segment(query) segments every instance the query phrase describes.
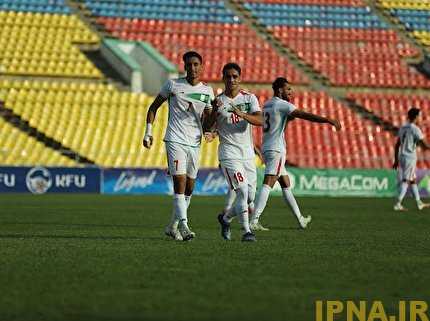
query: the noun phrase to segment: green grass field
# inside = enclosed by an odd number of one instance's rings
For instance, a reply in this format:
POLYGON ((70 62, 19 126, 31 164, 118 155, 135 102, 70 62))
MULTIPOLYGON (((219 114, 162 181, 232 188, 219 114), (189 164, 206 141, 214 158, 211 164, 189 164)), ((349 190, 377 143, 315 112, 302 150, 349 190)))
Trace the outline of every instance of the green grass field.
POLYGON ((67 196, 61 195, 33 196, 1 195, 0 234, 0 321, 85 320, 203 320, 289 320, 293 321, 314 320, 315 300, 382 300, 387 312, 395 313, 398 299, 417 299, 430 301, 430 211, 417 212, 410 200, 406 203, 412 210, 406 214, 391 211, 392 199, 357 199, 303 198, 298 200, 305 214, 311 214, 314 219, 308 231, 298 230, 296 222, 281 198, 271 198, 262 220, 272 231, 257 233, 258 243, 241 243, 238 225, 234 224, 233 241, 227 242, 220 238, 216 215, 223 205, 223 197, 193 197, 189 215, 191 225, 198 237, 190 242, 175 242, 164 237, 162 229, 170 216, 171 197, 134 196, 120 197, 79 195, 67 196))

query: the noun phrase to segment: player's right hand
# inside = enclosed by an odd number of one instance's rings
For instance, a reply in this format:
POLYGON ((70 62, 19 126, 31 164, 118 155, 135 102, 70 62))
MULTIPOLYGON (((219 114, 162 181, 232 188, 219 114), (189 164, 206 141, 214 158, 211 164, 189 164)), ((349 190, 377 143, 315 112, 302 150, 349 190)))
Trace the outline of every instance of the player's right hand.
POLYGON ((146 148, 150 149, 153 143, 153 137, 148 135, 145 135, 143 141, 143 146, 146 148))

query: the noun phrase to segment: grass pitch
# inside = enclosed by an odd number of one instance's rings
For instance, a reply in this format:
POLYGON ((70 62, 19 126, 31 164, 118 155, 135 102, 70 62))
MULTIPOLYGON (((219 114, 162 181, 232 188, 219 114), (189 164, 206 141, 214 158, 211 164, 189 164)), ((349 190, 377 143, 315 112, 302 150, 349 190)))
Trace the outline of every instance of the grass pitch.
POLYGON ((190 211, 190 223, 198 237, 190 242, 174 242, 163 236, 163 229, 170 216, 171 197, 60 195, 32 196, 1 195, 0 234, 0 321, 83 320, 87 321, 106 320, 212 320, 290 320, 295 321, 314 320, 315 300, 382 300, 387 313, 395 313, 398 299, 417 299, 430 301, 430 211, 417 212, 411 201, 405 202, 412 210, 407 213, 392 212, 392 199, 356 199, 304 198, 298 200, 303 212, 314 217, 308 231, 298 230, 296 222, 281 198, 271 198, 262 220, 272 231, 257 233, 258 243, 241 243, 238 224, 233 225, 233 241, 227 242, 220 238, 216 215, 222 207, 223 197, 193 197, 190 211))

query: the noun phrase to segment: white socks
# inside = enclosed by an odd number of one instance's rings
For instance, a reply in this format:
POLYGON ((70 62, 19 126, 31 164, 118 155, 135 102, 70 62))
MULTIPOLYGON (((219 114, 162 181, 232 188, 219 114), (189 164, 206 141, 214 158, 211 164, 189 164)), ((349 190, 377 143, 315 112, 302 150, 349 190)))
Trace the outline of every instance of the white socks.
POLYGON ((415 184, 411 184, 412 192, 417 203, 420 203, 421 201, 418 188, 416 182, 415 184))
MULTIPOLYGON (((174 205, 172 209, 170 222, 168 226, 172 229, 176 229, 178 228, 179 220, 176 216, 175 205, 174 205)), ((187 211, 188 210, 190 203, 192 195, 185 195, 185 199, 187 207, 187 211)))
POLYGON ((240 223, 241 223, 244 230, 244 234, 247 233, 251 233, 249 221, 248 211, 247 210, 238 214, 240 223))
POLYGON ((402 202, 404 197, 405 197, 408 187, 408 183, 406 182, 402 182, 401 185, 399 194, 398 199, 398 204, 402 204, 400 203, 402 202))
POLYGON ((284 199, 287 203, 299 221, 302 219, 302 215, 299 208, 295 198, 290 189, 288 188, 283 188, 282 191, 284 199))
POLYGON ((251 223, 257 223, 260 217, 266 206, 269 196, 271 189, 271 187, 265 184, 262 185, 262 186, 255 205, 254 213, 251 219, 251 223))
POLYGON ((182 223, 185 228, 188 228, 187 221, 187 203, 184 194, 174 194, 173 203, 174 208, 176 215, 176 219, 182 223))
POLYGON ((229 189, 227 193, 225 205, 223 211, 224 215, 223 216, 223 220, 227 223, 231 223, 233 219, 236 215, 235 211, 233 209, 233 204, 236 198, 236 193, 234 190, 230 189, 229 189))

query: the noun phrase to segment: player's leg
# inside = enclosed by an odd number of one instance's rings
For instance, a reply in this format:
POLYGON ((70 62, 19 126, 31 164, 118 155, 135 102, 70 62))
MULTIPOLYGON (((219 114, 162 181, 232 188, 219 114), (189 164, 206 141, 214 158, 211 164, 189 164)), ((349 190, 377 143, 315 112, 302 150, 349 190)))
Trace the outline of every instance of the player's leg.
POLYGON ((265 174, 262 186, 257 197, 255 204, 255 208, 254 213, 251 219, 251 225, 255 225, 259 223, 260 216, 261 216, 266 206, 271 190, 276 182, 279 176, 281 169, 284 165, 285 161, 285 155, 278 152, 269 151, 264 153, 264 161, 266 166, 265 170, 265 174))
MULTIPOLYGON (((186 183, 185 194, 185 198, 187 205, 187 211, 188 211, 190 204, 195 180, 186 179, 186 183)), ((179 224, 179 220, 176 216, 175 208, 173 206, 171 214, 171 219, 169 224, 166 228, 166 233, 168 236, 170 232, 169 231, 173 229, 177 229, 179 224)))
POLYGON ((278 181, 281 187, 283 196, 285 201, 288 205, 295 216, 301 228, 305 229, 307 226, 311 221, 311 216, 308 216, 304 217, 301 213, 300 209, 294 196, 292 192, 291 191, 290 186, 291 186, 289 177, 285 170, 281 172, 281 175, 278 181))
POLYGON ((226 203, 223 212, 218 214, 217 218, 221 228, 221 236, 226 240, 231 240, 231 230, 230 225, 232 221, 234 216, 236 215, 234 210, 233 205, 236 199, 236 194, 234 190, 234 186, 230 180, 227 170, 220 167, 221 170, 225 177, 226 181, 228 185, 228 191, 226 197, 226 203))
POLYGON ((409 183, 407 182, 410 180, 411 174, 411 170, 409 162, 403 157, 401 157, 399 163, 398 175, 400 184, 399 188, 399 192, 396 204, 394 206, 394 210, 397 211, 405 211, 407 210, 404 206, 403 208, 402 202, 407 192, 409 183))
POLYGON ((417 205, 417 208, 420 210, 430 207, 430 204, 422 202, 420 198, 419 191, 418 187, 416 183, 416 159, 414 159, 410 161, 410 170, 411 174, 409 184, 410 182, 411 189, 417 205))
MULTIPOLYGON (((229 160, 221 162, 222 169, 230 188, 235 191, 236 199, 233 210, 237 215, 244 231, 243 241, 254 241, 255 238, 250 229, 249 225, 248 202, 248 182, 243 162, 237 161, 227 161, 229 160)), ((230 239, 229 230, 229 217, 219 217, 218 218, 221 225, 221 232, 224 239, 230 239)))
POLYGON ((250 227, 252 231, 268 231, 269 229, 264 227, 260 222, 255 223, 257 224, 252 224, 252 218, 254 217, 255 207, 256 190, 257 182, 257 171, 255 163, 256 161, 252 160, 245 163, 246 173, 247 171, 248 187, 248 209, 250 220, 250 227))
POLYGON ((199 167, 199 154, 200 148, 196 147, 184 146, 183 148, 186 154, 185 167, 186 176, 184 192, 185 208, 185 217, 180 218, 179 226, 179 230, 184 240, 188 240, 193 238, 197 235, 193 232, 192 232, 188 225, 188 209, 190 205, 191 200, 191 196, 193 191, 199 167))
POLYGON ((166 142, 166 148, 169 172, 172 177, 174 190, 173 207, 176 219, 170 222, 169 226, 165 229, 167 234, 177 240, 184 239, 178 231, 177 221, 187 226, 187 209, 185 197, 186 181, 186 165, 187 155, 182 145, 170 142, 166 142))
POLYGON ((234 190, 229 187, 226 195, 225 203, 222 214, 225 218, 227 220, 230 222, 232 221, 235 216, 235 212, 233 210, 233 205, 236 199, 236 194, 234 190))

